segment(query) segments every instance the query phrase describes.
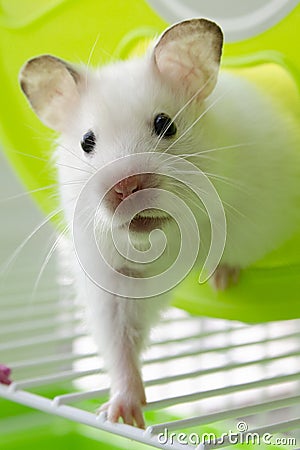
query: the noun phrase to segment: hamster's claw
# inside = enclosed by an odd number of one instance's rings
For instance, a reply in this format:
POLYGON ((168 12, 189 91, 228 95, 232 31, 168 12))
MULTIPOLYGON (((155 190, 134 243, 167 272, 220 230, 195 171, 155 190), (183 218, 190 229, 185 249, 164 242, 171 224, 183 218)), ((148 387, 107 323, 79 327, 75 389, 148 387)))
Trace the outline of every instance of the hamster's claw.
POLYGON ((220 264, 222 265, 218 266, 211 278, 209 280, 212 287, 217 291, 223 291, 230 287, 231 286, 237 283, 240 275, 240 268, 236 267, 232 267, 225 264, 224 265, 220 264))
POLYGON ((117 394, 111 398, 108 402, 102 405, 97 411, 98 414, 103 412, 107 412, 107 420, 114 423, 118 422, 119 418, 122 418, 124 423, 128 425, 134 426, 135 424, 138 428, 145 429, 145 424, 142 411, 142 405, 143 403, 138 400, 130 400, 125 396, 120 395, 122 394, 117 394))

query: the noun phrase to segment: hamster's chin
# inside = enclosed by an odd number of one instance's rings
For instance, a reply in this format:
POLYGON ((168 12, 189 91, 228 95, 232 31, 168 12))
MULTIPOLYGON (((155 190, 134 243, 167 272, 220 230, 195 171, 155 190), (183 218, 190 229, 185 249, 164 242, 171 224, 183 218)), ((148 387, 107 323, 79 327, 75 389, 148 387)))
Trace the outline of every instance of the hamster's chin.
POLYGON ((156 229, 161 229, 172 219, 168 216, 159 216, 157 217, 145 216, 137 214, 130 223, 129 228, 130 232, 144 233, 148 233, 156 229))
POLYGON ((105 215, 106 221, 105 219, 106 226, 110 227, 112 224, 116 229, 123 230, 129 229, 130 232, 143 233, 148 233, 156 229, 161 229, 172 221, 172 217, 167 214, 153 210, 149 209, 135 215, 133 219, 129 223, 128 218, 120 216, 114 217, 113 213, 107 214, 105 215))

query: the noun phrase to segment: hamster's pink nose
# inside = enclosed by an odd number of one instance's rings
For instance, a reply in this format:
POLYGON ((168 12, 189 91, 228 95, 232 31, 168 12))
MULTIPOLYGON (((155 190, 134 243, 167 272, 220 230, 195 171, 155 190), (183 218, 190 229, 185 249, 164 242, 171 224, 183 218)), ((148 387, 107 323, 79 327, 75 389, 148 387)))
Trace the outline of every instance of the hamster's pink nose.
POLYGON ((124 199, 140 189, 142 189, 140 177, 138 175, 134 175, 123 179, 114 186, 114 190, 119 200, 124 200, 124 199))

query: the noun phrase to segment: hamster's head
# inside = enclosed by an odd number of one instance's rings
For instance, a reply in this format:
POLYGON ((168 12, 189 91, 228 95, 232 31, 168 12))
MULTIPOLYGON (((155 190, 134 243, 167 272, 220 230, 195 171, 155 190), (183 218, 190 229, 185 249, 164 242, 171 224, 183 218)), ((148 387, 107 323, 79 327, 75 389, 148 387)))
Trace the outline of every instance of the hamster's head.
MULTIPOLYGON (((154 188, 171 190, 176 188, 174 182, 162 173, 161 166, 165 165, 172 174, 172 165, 164 155, 186 155, 198 151, 201 138, 201 123, 197 119, 205 107, 205 100, 214 89, 217 79, 222 49, 223 36, 220 28, 214 23, 204 19, 192 19, 173 25, 165 31, 144 57, 113 63, 95 70, 85 67, 76 67, 53 56, 45 55, 29 60, 20 72, 20 84, 32 107, 43 123, 60 133, 56 157, 62 194, 71 204, 83 186, 96 173, 100 173, 93 193, 99 196, 105 190, 104 217, 111 216, 119 204, 138 191, 154 188), (117 165, 113 165, 116 160, 120 161, 117 165), (135 160, 132 155, 139 155, 135 160)), ((139 215, 140 221, 136 221, 137 228, 144 229, 147 223, 155 219, 157 223, 166 219, 165 213, 148 208, 139 215)))

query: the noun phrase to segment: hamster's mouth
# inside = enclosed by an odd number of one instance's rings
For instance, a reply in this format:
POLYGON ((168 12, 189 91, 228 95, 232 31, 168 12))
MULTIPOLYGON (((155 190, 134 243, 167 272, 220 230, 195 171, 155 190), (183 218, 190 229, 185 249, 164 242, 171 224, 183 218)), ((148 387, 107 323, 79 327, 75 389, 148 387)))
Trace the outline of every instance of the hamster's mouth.
POLYGON ((149 232, 155 229, 159 229, 164 228, 162 227, 171 220, 171 216, 159 216, 157 217, 145 216, 138 214, 132 219, 132 220, 129 226, 129 230, 135 232, 149 232))

